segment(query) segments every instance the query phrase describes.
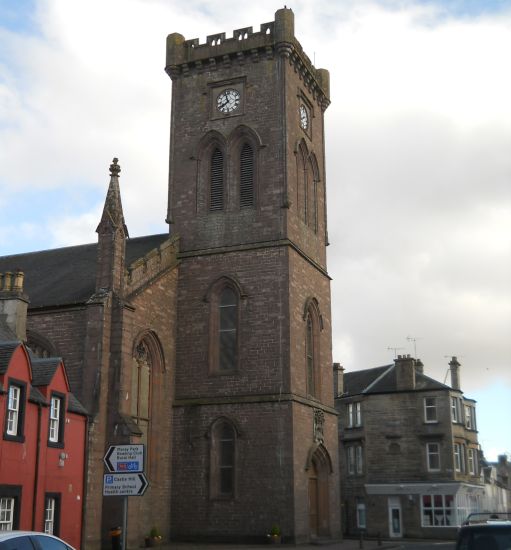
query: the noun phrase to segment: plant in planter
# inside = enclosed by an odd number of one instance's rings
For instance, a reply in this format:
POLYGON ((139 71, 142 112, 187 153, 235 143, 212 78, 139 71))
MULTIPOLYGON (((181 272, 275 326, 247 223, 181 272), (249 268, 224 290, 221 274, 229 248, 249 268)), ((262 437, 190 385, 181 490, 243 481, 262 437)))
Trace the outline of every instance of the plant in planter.
POLYGON ((163 538, 156 527, 153 527, 150 532, 145 538, 145 546, 148 547, 152 547, 159 546, 161 543, 163 538))
POLYGON ((270 544, 280 544, 281 542, 281 530, 280 528, 277 524, 273 524, 267 536, 268 539, 270 544))

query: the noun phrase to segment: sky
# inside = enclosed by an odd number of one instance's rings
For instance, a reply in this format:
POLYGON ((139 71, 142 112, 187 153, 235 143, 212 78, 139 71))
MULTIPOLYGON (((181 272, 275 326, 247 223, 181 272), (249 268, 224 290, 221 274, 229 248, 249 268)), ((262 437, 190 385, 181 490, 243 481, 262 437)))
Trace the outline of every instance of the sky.
MULTIPOLYGON (((316 67, 330 70, 332 103, 325 113, 329 234, 328 268, 332 281, 333 358, 349 371, 390 364, 396 353, 421 357, 428 375, 449 385, 448 362, 455 354, 461 363, 461 384, 466 396, 477 400, 479 440, 488 459, 511 450, 511 118, 509 55, 511 48, 511 0, 287 0, 295 15, 295 34, 316 67)), ((108 166, 116 155, 121 166, 121 189, 126 223, 132 237, 167 231, 166 214, 171 83, 164 71, 166 36, 175 31, 204 43, 207 35, 241 28, 271 21, 282 4, 267 0, 240 4, 232 0, 220 3, 199 0, 0 0, 0 255, 94 242, 109 179, 108 166)))

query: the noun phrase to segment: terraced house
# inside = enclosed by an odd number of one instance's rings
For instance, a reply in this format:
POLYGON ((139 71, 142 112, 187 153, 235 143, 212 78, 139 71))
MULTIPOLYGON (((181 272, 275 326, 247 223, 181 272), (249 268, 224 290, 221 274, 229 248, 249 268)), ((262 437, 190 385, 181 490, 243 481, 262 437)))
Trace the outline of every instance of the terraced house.
POLYGON ((394 364, 348 373, 337 367, 336 407, 339 413, 341 475, 344 528, 351 534, 363 532, 373 536, 397 538, 406 537, 453 538, 458 527, 469 512, 484 509, 486 505, 485 489, 480 471, 475 402, 463 395, 460 386, 460 365, 455 356, 449 362, 452 383, 448 386, 425 375, 422 362, 409 356, 398 356, 394 364))

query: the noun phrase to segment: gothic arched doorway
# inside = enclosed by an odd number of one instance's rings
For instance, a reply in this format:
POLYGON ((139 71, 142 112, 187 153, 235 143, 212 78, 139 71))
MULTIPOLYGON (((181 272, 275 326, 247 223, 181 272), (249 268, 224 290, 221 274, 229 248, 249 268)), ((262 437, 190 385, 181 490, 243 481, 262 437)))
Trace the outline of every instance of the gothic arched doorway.
POLYGON ((308 489, 309 511, 309 528, 311 537, 326 537, 330 536, 329 506, 329 475, 332 471, 330 458, 324 446, 320 444, 311 455, 308 464, 308 489))

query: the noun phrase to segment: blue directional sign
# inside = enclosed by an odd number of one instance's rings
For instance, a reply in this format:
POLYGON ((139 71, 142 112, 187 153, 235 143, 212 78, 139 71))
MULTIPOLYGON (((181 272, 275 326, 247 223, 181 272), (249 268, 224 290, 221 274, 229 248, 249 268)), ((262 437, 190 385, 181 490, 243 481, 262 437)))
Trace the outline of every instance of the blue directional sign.
POLYGON ((119 472, 130 473, 134 473, 143 472, 144 468, 144 444, 134 444, 132 445, 118 445, 110 446, 104 457, 104 462, 109 472, 115 473, 119 472))
POLYGON ((143 473, 114 473, 112 474, 104 474, 103 492, 103 496, 142 496, 147 488, 148 486, 148 482, 143 473))

